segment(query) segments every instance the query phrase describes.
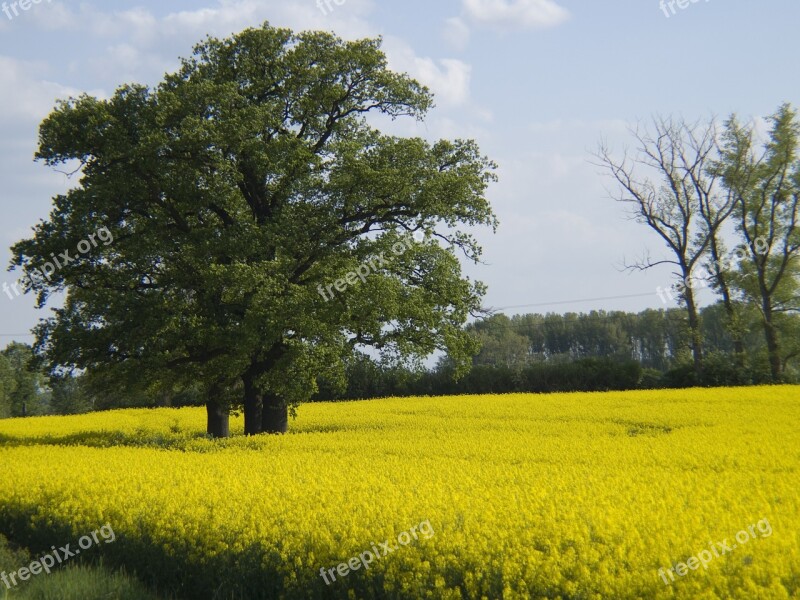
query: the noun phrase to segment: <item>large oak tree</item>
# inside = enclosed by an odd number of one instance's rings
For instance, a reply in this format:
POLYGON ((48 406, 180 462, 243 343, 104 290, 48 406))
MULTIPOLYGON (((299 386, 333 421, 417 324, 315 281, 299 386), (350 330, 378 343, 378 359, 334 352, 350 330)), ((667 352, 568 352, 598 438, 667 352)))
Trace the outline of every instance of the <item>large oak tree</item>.
POLYGON ((285 431, 292 407, 314 393, 317 376, 338 377, 344 357, 368 346, 398 358, 415 359, 443 349, 465 369, 475 348, 462 325, 480 306, 484 286, 462 275, 459 258, 477 260, 481 249, 462 226, 497 225, 484 194, 496 168, 470 140, 430 141, 386 135, 372 125, 368 114, 422 119, 433 103, 430 92, 409 77, 389 70, 378 39, 347 42, 324 32, 295 33, 266 24, 226 39, 207 39, 153 90, 140 85, 125 85, 106 101, 86 95, 61 102, 41 126, 38 158, 51 166, 76 165, 80 184, 55 200, 50 217, 36 226, 32 237, 14 245, 14 263, 30 274, 66 250, 73 258, 49 279, 33 277, 31 285, 43 307, 54 291, 66 291, 65 305, 37 327, 37 349, 53 369, 85 369, 94 388, 108 394, 124 386, 164 391, 193 388, 208 397, 209 433, 227 436, 229 411, 243 406, 246 434, 285 431), (80 254, 73 250, 101 227, 109 229, 114 241, 80 254), (369 275, 332 294, 318 292, 372 261, 369 275), (419 240, 398 254, 396 244, 414 232, 419 240))

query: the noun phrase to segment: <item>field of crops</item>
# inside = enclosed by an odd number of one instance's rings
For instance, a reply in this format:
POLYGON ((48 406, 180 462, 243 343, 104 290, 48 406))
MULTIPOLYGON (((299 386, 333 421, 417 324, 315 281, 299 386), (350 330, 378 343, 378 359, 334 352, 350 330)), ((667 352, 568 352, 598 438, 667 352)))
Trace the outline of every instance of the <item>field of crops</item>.
MULTIPOLYGON (((288 435, 213 441, 204 438, 204 409, 127 410, 72 417, 50 417, 0 421, 0 532, 41 551, 72 542, 108 523, 116 533, 113 543, 100 543, 83 554, 134 570, 140 578, 189 598, 594 598, 777 599, 800 597, 800 387, 785 386, 742 389, 679 390, 591 394, 517 395, 395 399, 301 406, 288 435)), ((231 429, 242 432, 238 418, 231 429)))

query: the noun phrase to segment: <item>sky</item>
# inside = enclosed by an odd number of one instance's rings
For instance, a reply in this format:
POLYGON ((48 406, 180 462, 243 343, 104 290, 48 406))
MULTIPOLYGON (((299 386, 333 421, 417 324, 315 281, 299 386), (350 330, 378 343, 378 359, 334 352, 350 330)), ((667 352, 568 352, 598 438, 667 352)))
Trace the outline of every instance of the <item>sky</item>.
MULTIPOLYGON (((632 141, 629 128, 656 115, 681 116, 689 120, 724 118, 735 112, 744 120, 764 118, 784 102, 800 105, 799 48, 800 3, 795 0, 709 0, 661 2, 657 0, 437 0, 274 0, 136 1, 0 0, 0 261, 10 263, 9 246, 30 234, 32 225, 48 216, 52 197, 76 185, 76 180, 34 161, 39 124, 60 100, 83 92, 106 99, 120 85, 134 82, 154 86, 207 35, 222 37, 265 22, 298 30, 325 29, 347 39, 381 36, 391 69, 408 73, 433 91, 436 105, 422 124, 409 120, 386 124, 387 133, 436 139, 472 138, 498 165, 499 181, 486 191, 501 225, 495 233, 483 228, 474 232, 484 249, 481 265, 465 264, 465 273, 488 284, 485 305, 507 313, 661 309, 677 305, 655 291, 674 282, 669 265, 634 274, 621 268, 647 251, 656 259, 667 255, 651 231, 627 217, 624 207, 610 199, 614 187, 593 162, 592 153, 604 139, 618 155, 632 141)), ((29 331, 56 303, 37 311, 33 297, 0 295, 0 347, 13 340, 32 342, 29 331)), ((20 275, 1 270, 0 282, 13 283, 20 275)))

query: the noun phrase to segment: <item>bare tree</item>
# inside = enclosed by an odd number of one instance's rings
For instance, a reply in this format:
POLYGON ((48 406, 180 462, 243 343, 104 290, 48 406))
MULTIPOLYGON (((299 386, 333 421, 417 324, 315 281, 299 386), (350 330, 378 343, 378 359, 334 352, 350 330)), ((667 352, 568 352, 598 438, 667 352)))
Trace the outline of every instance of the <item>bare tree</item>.
POLYGON ((697 300, 697 288, 707 285, 703 277, 698 277, 704 259, 710 251, 716 262, 722 249, 719 232, 732 210, 732 200, 725 194, 717 193, 718 176, 712 167, 719 154, 714 119, 706 123, 688 123, 684 120, 655 116, 650 127, 638 126, 630 131, 637 144, 635 151, 625 150, 621 159, 616 159, 606 143, 601 143, 595 155, 599 166, 606 170, 618 187, 612 198, 629 206, 631 217, 651 228, 665 243, 669 251, 669 257, 653 261, 648 253, 639 261, 625 265, 627 269, 643 271, 662 264, 673 265, 680 300, 686 308, 691 336, 691 349, 696 372, 702 372, 703 344, 697 300))

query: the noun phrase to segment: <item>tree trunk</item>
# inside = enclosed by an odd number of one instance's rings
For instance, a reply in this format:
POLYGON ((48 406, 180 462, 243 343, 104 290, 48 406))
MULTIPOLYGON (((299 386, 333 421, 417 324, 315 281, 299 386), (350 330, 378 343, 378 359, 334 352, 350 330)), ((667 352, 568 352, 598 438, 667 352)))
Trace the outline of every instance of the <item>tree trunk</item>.
POLYGON ((728 330, 731 336, 733 344, 735 364, 740 368, 745 367, 745 352, 741 329, 740 329, 736 312, 731 296, 730 287, 722 269, 721 261, 715 240, 712 238, 711 249, 712 258, 716 267, 716 277, 718 286, 722 296, 724 308, 726 312, 728 323, 728 330))
POLYGON ((700 327, 700 321, 694 297, 694 291, 692 287, 686 286, 684 293, 684 298, 686 302, 691 339, 692 351, 695 372, 699 379, 702 372, 703 353, 702 342, 702 333, 700 327))
POLYGON ((772 382, 777 383, 781 382, 782 376, 782 362, 780 356, 780 347, 777 332, 773 322, 772 308, 771 303, 765 301, 763 306, 764 318, 764 328, 769 360, 772 382))
POLYGON ((744 368, 746 360, 744 344, 737 314, 727 288, 723 293, 723 300, 728 322, 728 330, 731 336, 734 350, 734 359, 735 363, 738 368, 744 368))
POLYGON ((250 377, 244 377, 244 431, 245 435, 256 435, 262 432, 262 396, 257 389, 255 385, 250 377))
POLYGON ((224 407, 220 406, 217 402, 212 400, 206 403, 207 413, 207 433, 215 438, 226 438, 230 436, 229 419, 229 411, 224 407))
POLYGON ((260 433, 269 433, 286 432, 288 427, 288 411, 279 400, 271 396, 266 396, 256 384, 259 378, 270 371, 286 350, 282 342, 276 342, 266 354, 258 360, 254 360, 242 377, 244 388, 244 403, 245 435, 256 435, 260 433))
POLYGON ((263 433, 286 433, 288 430, 288 408, 282 400, 273 394, 267 394, 264 398, 262 417, 262 425, 261 429, 263 433))
POLYGON ((740 334, 733 338, 734 353, 734 357, 737 367, 741 368, 745 366, 745 353, 744 344, 742 340, 740 334))

